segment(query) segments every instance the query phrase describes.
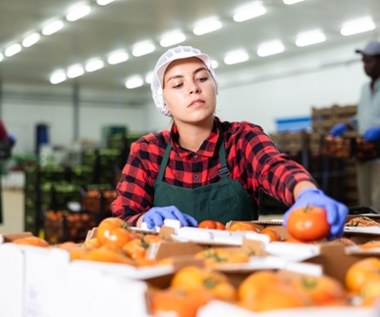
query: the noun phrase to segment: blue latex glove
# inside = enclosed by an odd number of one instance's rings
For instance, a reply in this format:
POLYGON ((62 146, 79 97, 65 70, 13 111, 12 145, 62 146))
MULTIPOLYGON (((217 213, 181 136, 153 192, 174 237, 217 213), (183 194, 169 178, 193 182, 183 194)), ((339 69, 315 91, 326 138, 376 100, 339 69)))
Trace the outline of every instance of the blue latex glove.
POLYGON ((343 232, 344 226, 348 212, 348 207, 324 194, 322 190, 316 189, 303 189, 299 195, 296 201, 284 215, 284 226, 285 226, 290 213, 295 209, 311 205, 320 207, 325 208, 327 216, 327 220, 330 225, 330 233, 328 237, 329 240, 336 238, 341 236, 343 232))
POLYGON ((13 146, 16 142, 16 138, 13 134, 9 134, 8 137, 8 139, 11 145, 13 146))
POLYGON ((367 129, 363 135, 363 139, 366 141, 371 142, 378 140, 380 137, 380 127, 372 127, 368 129, 367 129))
POLYGON ((333 137, 339 137, 343 135, 346 131, 348 128, 347 124, 343 123, 338 123, 331 128, 330 133, 333 137))
POLYGON ((161 227, 164 223, 164 219, 174 219, 180 222, 182 226, 191 226, 196 227, 198 224, 197 220, 187 214, 181 212, 177 207, 173 206, 166 206, 164 207, 153 207, 148 210, 143 216, 143 220, 147 225, 148 229, 153 229, 156 227, 161 227))

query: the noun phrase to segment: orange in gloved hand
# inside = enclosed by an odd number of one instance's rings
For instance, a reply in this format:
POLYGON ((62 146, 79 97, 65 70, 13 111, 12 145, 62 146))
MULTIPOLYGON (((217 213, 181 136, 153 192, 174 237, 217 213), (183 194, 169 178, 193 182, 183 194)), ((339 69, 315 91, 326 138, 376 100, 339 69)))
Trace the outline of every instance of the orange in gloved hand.
POLYGON ((329 235, 330 231, 330 226, 327 220, 326 210, 324 208, 315 206, 305 206, 293 210, 289 215, 286 226, 288 234, 297 239, 306 242, 313 241, 325 238, 329 235))

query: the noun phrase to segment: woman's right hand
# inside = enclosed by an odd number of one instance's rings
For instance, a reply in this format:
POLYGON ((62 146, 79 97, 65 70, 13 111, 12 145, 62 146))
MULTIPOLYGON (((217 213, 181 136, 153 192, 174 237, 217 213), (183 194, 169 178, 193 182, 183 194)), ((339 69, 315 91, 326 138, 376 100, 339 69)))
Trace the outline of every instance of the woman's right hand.
POLYGON ((143 223, 146 223, 148 229, 153 229, 157 227, 161 227, 164 223, 164 219, 171 219, 178 220, 182 226, 189 226, 196 227, 198 224, 197 220, 191 216, 180 211, 177 207, 173 206, 166 206, 164 207, 152 207, 143 215, 142 220, 143 223))

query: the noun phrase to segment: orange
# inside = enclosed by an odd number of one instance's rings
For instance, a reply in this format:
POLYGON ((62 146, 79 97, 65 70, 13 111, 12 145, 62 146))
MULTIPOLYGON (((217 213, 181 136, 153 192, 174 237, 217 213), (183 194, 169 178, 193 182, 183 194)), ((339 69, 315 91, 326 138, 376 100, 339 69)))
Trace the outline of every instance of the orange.
POLYGON ((345 276, 345 285, 347 289, 355 294, 359 294, 364 284, 368 281, 372 279, 380 277, 380 259, 373 257, 369 257, 358 261, 351 265, 348 269, 345 276))
POLYGON ((281 238, 278 232, 274 229, 270 227, 267 227, 262 230, 261 231, 262 234, 265 234, 269 236, 271 242, 272 241, 280 241, 281 239, 281 238))
POLYGON ((216 298, 219 299, 229 301, 234 301, 236 298, 236 291, 235 287, 231 284, 227 278, 227 276, 220 272, 209 270, 211 269, 196 267, 198 266, 187 266, 177 271, 173 278, 171 282, 171 287, 182 289, 188 291, 200 291, 204 290, 207 291, 216 298))
POLYGON ((45 240, 41 238, 34 236, 29 236, 27 237, 19 238, 12 241, 12 243, 16 244, 27 245, 35 246, 40 247, 48 247, 49 245, 49 243, 45 240))
POLYGON ((313 304, 318 305, 331 305, 329 304, 334 303, 340 302, 344 303, 346 296, 346 292, 342 283, 335 279, 326 275, 320 276, 302 276, 294 281, 293 286, 300 291, 308 296, 311 300, 313 304))
POLYGON ((307 206, 303 207, 300 207, 292 211, 289 216, 287 220, 286 228, 289 235, 293 237, 298 240, 307 242, 319 240, 327 237, 330 231, 330 226, 327 220, 326 210, 324 208, 315 206, 307 206))
POLYGON ((249 231, 260 232, 260 231, 256 226, 256 225, 251 222, 245 221, 234 221, 236 222, 232 222, 226 229, 226 230, 231 231, 249 231))

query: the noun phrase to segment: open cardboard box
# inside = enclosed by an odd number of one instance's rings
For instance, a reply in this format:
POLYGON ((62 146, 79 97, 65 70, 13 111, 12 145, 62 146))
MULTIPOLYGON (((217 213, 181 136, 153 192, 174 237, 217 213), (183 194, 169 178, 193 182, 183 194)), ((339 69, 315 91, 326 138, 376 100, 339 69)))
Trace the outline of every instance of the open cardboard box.
POLYGON ((208 317, 212 316, 225 317, 237 316, 242 317, 282 317, 287 316, 298 317, 302 317, 306 316, 311 317, 359 317, 378 317, 377 311, 373 308, 355 307, 346 306, 348 307, 331 306, 321 307, 311 307, 287 309, 282 309, 263 312, 258 313, 252 312, 233 304, 221 301, 213 301, 198 310, 197 317, 208 317))
POLYGON ((17 233, 8 233, 0 234, 0 244, 10 242, 19 238, 22 238, 32 236, 32 233, 30 232, 21 232, 17 233))

